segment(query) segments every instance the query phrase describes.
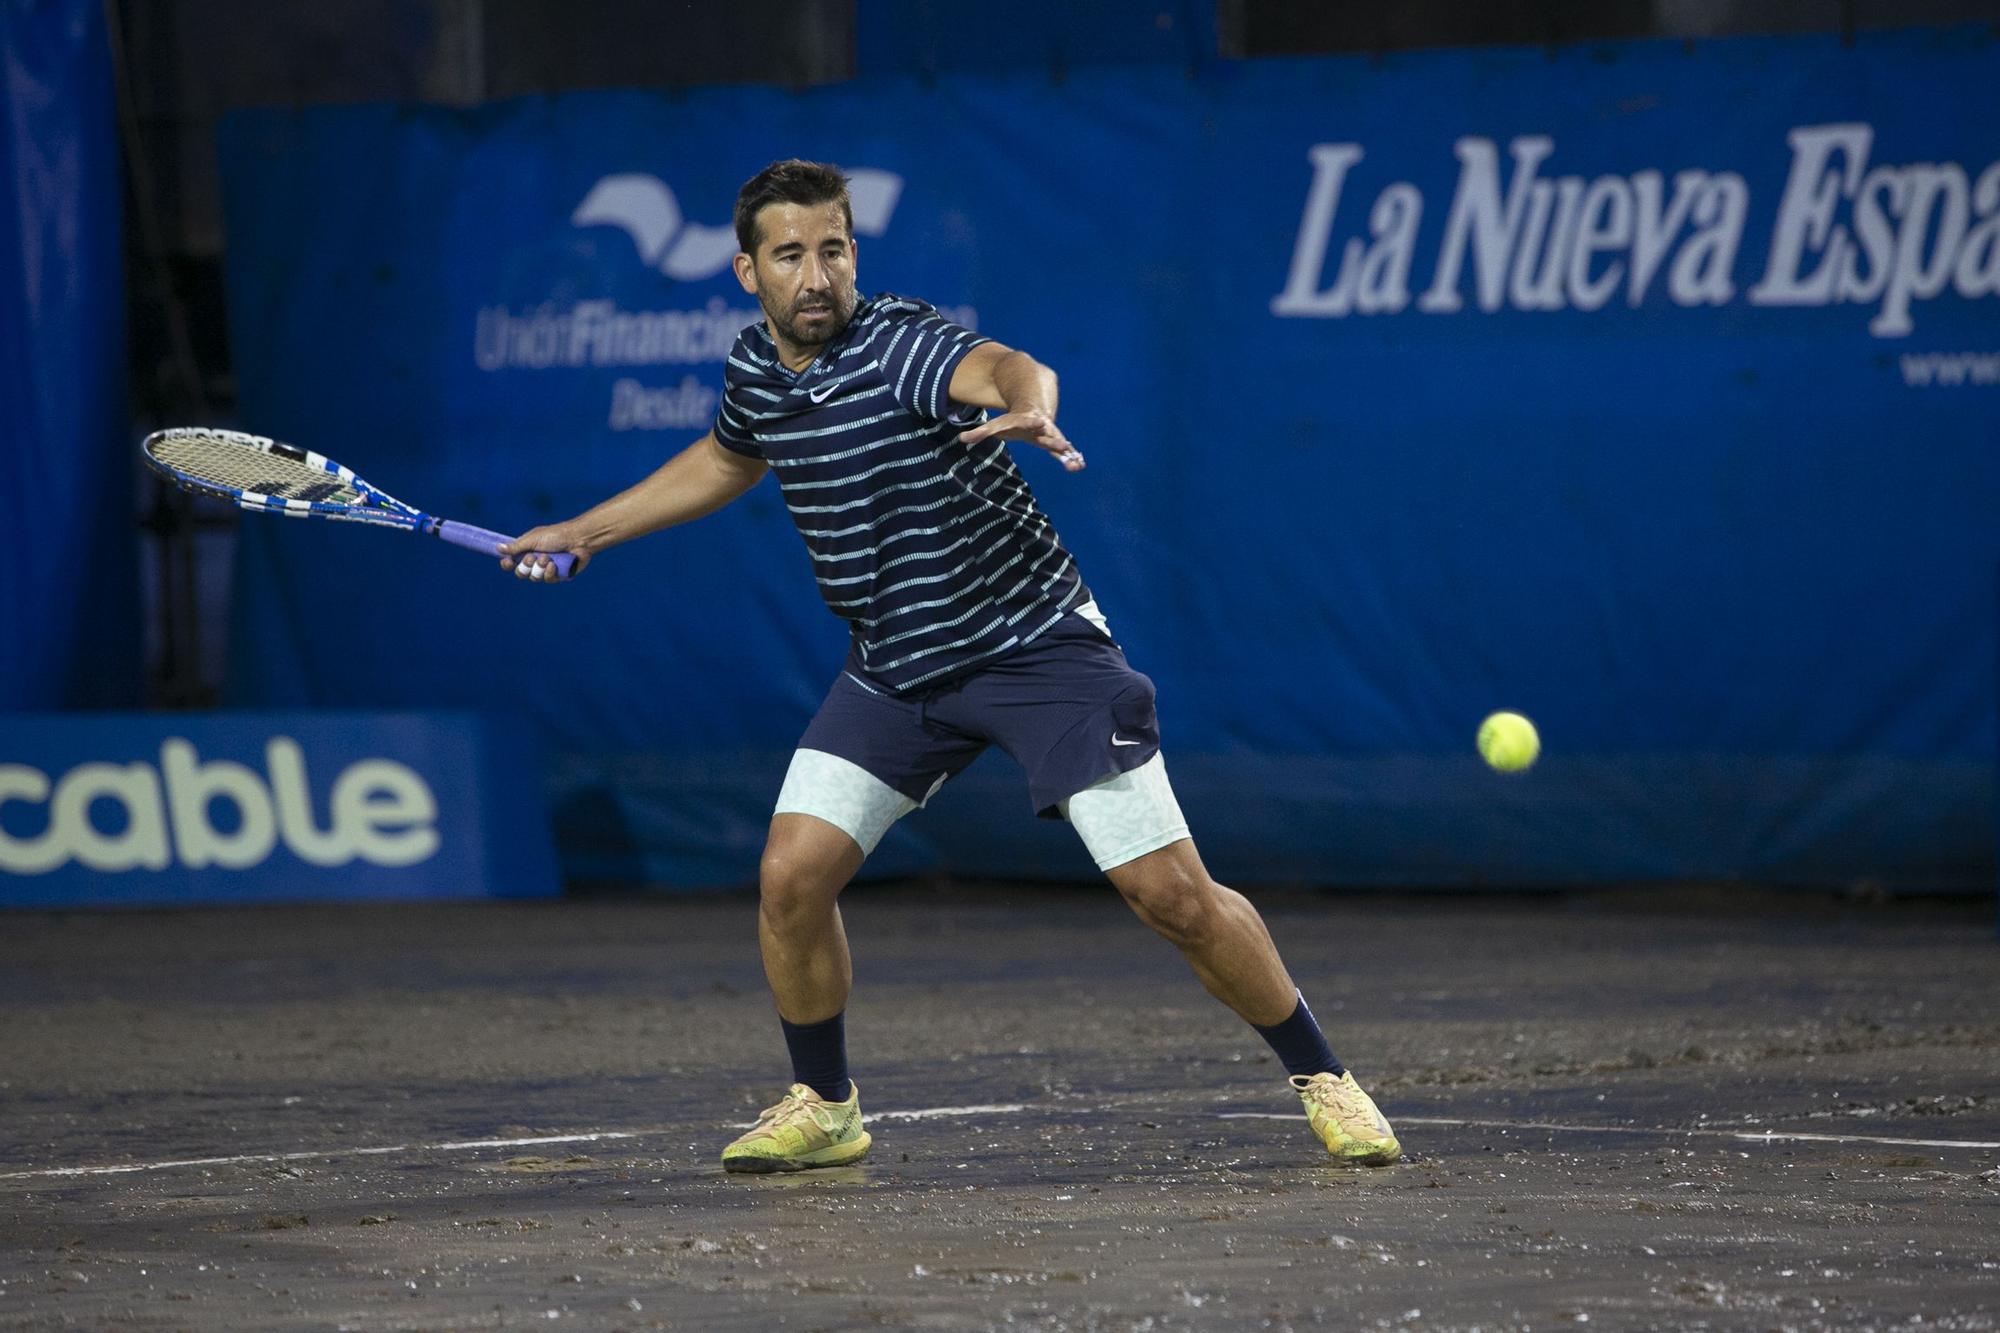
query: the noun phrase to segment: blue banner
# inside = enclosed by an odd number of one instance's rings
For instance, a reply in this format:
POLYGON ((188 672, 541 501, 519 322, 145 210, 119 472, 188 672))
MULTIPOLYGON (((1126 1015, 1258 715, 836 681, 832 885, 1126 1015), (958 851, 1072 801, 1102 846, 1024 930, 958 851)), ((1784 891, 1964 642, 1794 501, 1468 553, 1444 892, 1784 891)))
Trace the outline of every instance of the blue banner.
MULTIPOLYGON (((1989 882, 1994 711, 1989 598, 2000 533, 2000 122, 1987 113, 2000 47, 1973 29, 1798 38, 1222 63, 1200 73, 1144 68, 861 82, 799 93, 751 88, 525 99, 469 112, 383 107, 238 114, 223 134, 234 333, 246 421, 331 454, 421 507, 503 528, 564 516, 637 479, 710 424, 731 338, 758 312, 728 272, 735 188, 774 156, 831 159, 853 174, 861 288, 918 295, 1061 373, 1064 427, 1092 461, 1076 478, 1033 456, 1023 465, 1135 663, 1158 682, 1167 752, 1204 849, 1224 877, 1335 882, 1530 883, 1725 876, 1966 888, 1989 882), (1526 778, 1490 775, 1470 753, 1479 718, 1502 706, 1536 717, 1549 754, 1526 778)), ((714 518, 600 559, 573 588, 521 588, 448 552, 369 533, 247 523, 235 691, 255 703, 525 707, 555 738, 568 862, 693 884, 746 879, 786 753, 835 673, 845 636, 820 605, 775 486, 769 482, 714 518), (288 612, 334 569, 365 587, 385 622, 427 629, 356 644, 343 621, 288 612)), ((1087 874, 1064 831, 1025 828, 949 791, 879 852, 872 869, 1087 874)))
POLYGON ((0 719, 0 907, 216 903, 278 900, 417 899, 544 896, 558 891, 538 755, 520 727, 459 714, 350 714, 316 712, 183 715, 18 715, 0 719))
POLYGON ((8 0, 0 5, 0 552, 8 574, 0 582, 0 710, 136 703, 139 686, 138 570, 132 497, 133 453, 125 413, 125 337, 118 148, 104 6, 94 0, 8 0))

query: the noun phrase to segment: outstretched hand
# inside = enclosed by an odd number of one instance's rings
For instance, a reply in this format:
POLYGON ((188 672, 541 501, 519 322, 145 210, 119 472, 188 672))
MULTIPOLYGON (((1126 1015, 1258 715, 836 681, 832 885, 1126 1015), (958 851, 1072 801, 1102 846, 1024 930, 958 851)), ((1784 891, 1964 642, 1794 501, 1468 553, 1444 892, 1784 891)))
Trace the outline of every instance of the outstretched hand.
POLYGON ((550 557, 551 553, 567 552, 576 558, 571 577, 581 574, 589 561, 591 553, 566 523, 534 527, 502 547, 500 565, 503 570, 513 572, 516 577, 535 582, 557 582, 558 577, 550 557))
POLYGON ((1082 471, 1085 466, 1084 458, 1062 432, 1049 413, 1035 408, 1006 412, 962 433, 959 439, 969 445, 994 437, 1031 443, 1055 456, 1068 472, 1082 471))

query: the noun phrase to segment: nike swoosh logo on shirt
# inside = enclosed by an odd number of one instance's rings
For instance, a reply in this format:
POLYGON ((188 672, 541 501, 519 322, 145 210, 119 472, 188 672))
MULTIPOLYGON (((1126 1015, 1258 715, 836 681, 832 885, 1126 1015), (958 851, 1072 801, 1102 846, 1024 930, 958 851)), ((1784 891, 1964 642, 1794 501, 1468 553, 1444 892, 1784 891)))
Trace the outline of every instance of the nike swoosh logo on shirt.
POLYGON ((1111 742, 1115 746, 1136 746, 1144 743, 1138 740, 1129 740, 1120 738, 1114 735, 1111 742))
POLYGON ((823 402, 833 391, 838 385, 828 384, 808 393, 808 397, 815 403, 823 402))

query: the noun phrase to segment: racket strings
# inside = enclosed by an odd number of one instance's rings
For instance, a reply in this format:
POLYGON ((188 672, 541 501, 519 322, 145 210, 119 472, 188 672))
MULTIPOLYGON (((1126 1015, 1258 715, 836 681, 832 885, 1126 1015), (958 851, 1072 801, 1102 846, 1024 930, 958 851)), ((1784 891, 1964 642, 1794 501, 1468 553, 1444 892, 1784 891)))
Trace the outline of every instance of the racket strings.
POLYGON ((151 451, 160 462, 191 480, 227 489, 251 492, 276 498, 350 505, 371 504, 369 498, 338 475, 294 459, 218 439, 195 436, 181 436, 156 440, 151 451))

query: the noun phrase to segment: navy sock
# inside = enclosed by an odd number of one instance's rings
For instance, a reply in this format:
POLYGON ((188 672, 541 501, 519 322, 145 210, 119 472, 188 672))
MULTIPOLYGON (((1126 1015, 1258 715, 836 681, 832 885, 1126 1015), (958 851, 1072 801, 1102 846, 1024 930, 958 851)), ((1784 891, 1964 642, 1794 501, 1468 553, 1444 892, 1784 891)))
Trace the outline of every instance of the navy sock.
POLYGON ((843 1012, 823 1021, 802 1026, 779 1017, 793 1068, 795 1081, 811 1088, 829 1102, 843 1102, 851 1095, 847 1067, 843 1012))
POLYGON ((1308 1076, 1328 1071, 1339 1078, 1346 1070, 1334 1056, 1301 993, 1297 1006, 1289 1018, 1273 1026, 1252 1026, 1268 1043, 1291 1074, 1308 1076))

